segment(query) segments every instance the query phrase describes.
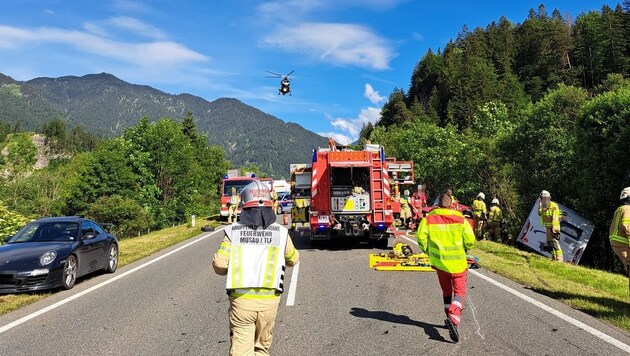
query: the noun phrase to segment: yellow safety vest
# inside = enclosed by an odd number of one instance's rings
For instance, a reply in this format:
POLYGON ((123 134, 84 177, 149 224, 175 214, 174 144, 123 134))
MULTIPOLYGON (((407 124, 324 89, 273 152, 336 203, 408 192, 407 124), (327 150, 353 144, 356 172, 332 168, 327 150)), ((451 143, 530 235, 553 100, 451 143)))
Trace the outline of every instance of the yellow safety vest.
POLYGON ((549 207, 545 208, 539 209, 538 213, 541 219, 541 223, 547 228, 555 228, 560 229, 560 219, 561 211, 557 203, 551 201, 549 207))
POLYGON ((628 245, 630 244, 628 236, 629 231, 626 230, 624 236, 619 232, 620 228, 623 225, 627 226, 630 225, 630 218, 624 218, 624 210, 630 209, 630 206, 626 205, 622 205, 616 209, 611 225, 609 236, 610 241, 613 241, 628 245))
POLYGON ((278 293, 283 291, 284 272, 285 266, 285 252, 288 236, 288 230, 276 222, 265 229, 260 228, 256 229, 238 223, 227 227, 225 231, 231 240, 230 253, 226 285, 226 289, 230 290, 233 297, 240 294, 257 295, 261 298, 268 297, 275 297, 278 293))
POLYGON ((472 206, 473 214, 479 217, 481 216, 487 212, 487 208, 485 202, 482 200, 477 199, 473 201, 472 206))
POLYGON ((463 216, 461 212, 451 209, 437 208, 428 213, 426 217, 422 220, 418 229, 417 239, 421 249, 427 253, 432 266, 440 270, 451 273, 460 273, 466 270, 468 266, 466 256, 466 250, 470 249, 474 246, 475 236, 471 226, 463 216))
POLYGON ((490 209, 488 218, 488 222, 502 222, 502 210, 497 206, 492 206, 490 209))

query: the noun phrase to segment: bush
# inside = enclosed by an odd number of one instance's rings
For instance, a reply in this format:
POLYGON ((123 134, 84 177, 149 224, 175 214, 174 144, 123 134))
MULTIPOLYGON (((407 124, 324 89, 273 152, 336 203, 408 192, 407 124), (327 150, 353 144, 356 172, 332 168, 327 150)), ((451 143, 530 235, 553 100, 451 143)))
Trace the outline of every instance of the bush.
POLYGON ((150 225, 149 216, 146 210, 133 199, 122 197, 118 195, 100 197, 90 206, 87 212, 87 216, 98 222, 105 223, 113 223, 112 232, 120 238, 136 236, 138 232, 147 230, 150 225))

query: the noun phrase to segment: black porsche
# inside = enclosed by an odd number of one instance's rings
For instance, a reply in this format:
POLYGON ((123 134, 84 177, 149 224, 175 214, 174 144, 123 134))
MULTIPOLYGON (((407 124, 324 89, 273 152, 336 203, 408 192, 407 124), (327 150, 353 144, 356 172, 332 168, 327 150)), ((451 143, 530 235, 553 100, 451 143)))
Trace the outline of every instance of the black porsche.
POLYGON ((0 293, 10 293, 58 288, 71 289, 79 277, 102 269, 113 274, 117 268, 118 262, 118 241, 115 236, 107 232, 98 224, 88 219, 80 217, 53 217, 40 219, 32 222, 19 230, 17 234, 7 240, 6 245, 0 246, 0 293))

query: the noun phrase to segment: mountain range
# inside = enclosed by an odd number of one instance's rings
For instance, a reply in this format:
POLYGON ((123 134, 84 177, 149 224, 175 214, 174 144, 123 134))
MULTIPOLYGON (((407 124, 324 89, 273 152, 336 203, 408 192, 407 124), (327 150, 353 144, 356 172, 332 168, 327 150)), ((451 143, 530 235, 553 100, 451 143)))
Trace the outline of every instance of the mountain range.
POLYGON ((310 162, 313 148, 327 146, 327 139, 305 129, 298 124, 286 122, 232 98, 221 98, 210 102, 200 97, 189 94, 172 95, 148 86, 127 83, 108 73, 52 78, 37 78, 26 81, 17 81, 0 72, 0 120, 14 124, 19 123, 21 130, 40 131, 45 123, 55 118, 60 118, 70 127, 80 125, 85 129, 103 137, 113 137, 121 135, 125 127, 136 125, 138 120, 145 116, 154 121, 165 117, 180 120, 189 112, 193 114, 199 131, 207 133, 208 143, 224 147, 228 159, 237 167, 249 163, 255 164, 264 172, 274 176, 288 178, 289 164, 310 162))

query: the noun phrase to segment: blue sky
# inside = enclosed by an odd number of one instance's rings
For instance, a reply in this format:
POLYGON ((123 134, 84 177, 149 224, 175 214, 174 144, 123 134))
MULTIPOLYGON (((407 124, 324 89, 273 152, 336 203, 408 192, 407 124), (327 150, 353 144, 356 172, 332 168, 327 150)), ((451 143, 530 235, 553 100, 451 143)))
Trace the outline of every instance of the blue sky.
MULTIPOLYGON (((180 0, 137 1, 133 0, 90 1, 31 0, 0 0, 0 72, 19 80, 107 72, 131 83, 148 85, 172 94, 190 93, 211 101, 221 97, 233 97, 286 121, 295 122, 310 130, 343 142, 354 141, 363 123, 377 121, 384 100, 396 86, 407 90, 413 67, 429 48, 436 50, 455 37, 465 23, 470 29, 487 24, 503 15, 513 22, 523 22, 530 8, 537 8, 541 1, 487 1, 333 0, 288 0, 272 1, 210 0, 206 1, 180 0), (265 78, 267 70, 283 73, 295 70, 292 82, 293 96, 277 96, 278 80, 265 78)), ((555 7, 574 18, 581 12, 600 9, 603 4, 616 5, 612 0, 543 1, 550 14, 555 7)))

